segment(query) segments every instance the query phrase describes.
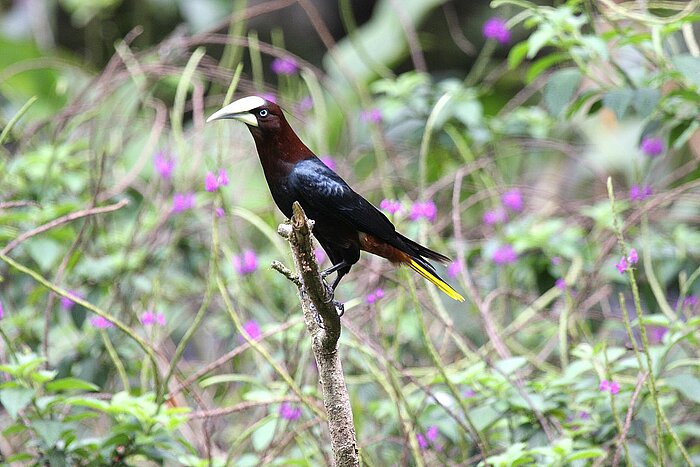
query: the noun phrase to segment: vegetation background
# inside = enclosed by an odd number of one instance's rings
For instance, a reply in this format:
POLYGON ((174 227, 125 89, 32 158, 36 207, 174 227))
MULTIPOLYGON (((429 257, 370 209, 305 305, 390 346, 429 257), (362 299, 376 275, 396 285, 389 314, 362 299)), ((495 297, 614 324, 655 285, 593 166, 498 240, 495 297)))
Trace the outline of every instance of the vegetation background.
POLYGON ((337 290, 346 307, 340 350, 351 398, 362 462, 368 465, 694 465, 700 462, 700 304, 700 182, 698 1, 570 1, 313 0, 26 0, 0 3, 0 461, 15 465, 317 465, 330 463, 328 436, 317 376, 293 285, 269 267, 275 259, 291 265, 288 247, 275 231, 282 218, 273 206, 247 129, 234 123, 204 124, 205 117, 235 97, 257 93, 280 102, 302 139, 358 191, 387 212, 402 232, 456 259, 441 272, 468 300, 462 304, 449 300, 420 278, 366 255, 337 290))

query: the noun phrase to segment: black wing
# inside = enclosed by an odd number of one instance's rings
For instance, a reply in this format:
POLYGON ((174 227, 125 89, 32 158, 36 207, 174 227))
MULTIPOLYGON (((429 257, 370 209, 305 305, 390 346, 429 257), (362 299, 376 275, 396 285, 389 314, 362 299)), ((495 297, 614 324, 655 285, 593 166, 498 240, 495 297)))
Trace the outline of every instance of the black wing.
POLYGON ((318 222, 339 221, 352 225, 357 231, 368 233, 391 244, 399 243, 405 247, 398 237, 394 226, 386 216, 368 201, 352 190, 344 180, 317 158, 302 161, 296 164, 288 178, 288 184, 307 211, 307 215, 318 222))

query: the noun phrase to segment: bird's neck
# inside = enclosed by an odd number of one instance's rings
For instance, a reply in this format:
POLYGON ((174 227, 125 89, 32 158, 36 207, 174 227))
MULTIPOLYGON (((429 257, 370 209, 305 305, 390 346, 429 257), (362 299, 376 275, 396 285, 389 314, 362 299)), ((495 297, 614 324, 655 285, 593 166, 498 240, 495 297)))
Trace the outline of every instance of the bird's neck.
POLYGON ((287 123, 283 121, 281 126, 278 130, 273 132, 263 133, 256 129, 251 128, 251 132, 255 141, 259 157, 266 176, 268 180, 281 176, 286 176, 297 162, 316 157, 312 151, 306 146, 287 123))

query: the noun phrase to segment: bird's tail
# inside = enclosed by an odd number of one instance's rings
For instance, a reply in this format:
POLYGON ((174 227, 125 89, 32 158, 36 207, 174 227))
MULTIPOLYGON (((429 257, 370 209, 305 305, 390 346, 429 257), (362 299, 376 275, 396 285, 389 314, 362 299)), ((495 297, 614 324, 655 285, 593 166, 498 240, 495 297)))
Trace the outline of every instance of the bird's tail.
POLYGON ((434 251, 424 246, 397 232, 396 231, 397 236, 406 244, 412 248, 417 254, 423 257, 434 260, 440 262, 444 264, 449 262, 452 260, 450 258, 440 253, 434 251))
POLYGON ((466 299, 456 291, 447 283, 439 277, 432 267, 427 265, 427 262, 414 259, 413 257, 408 263, 409 267, 418 273, 426 279, 437 286, 442 291, 450 297, 455 300, 462 302, 466 299), (421 265, 418 261, 426 263, 426 265, 421 265))

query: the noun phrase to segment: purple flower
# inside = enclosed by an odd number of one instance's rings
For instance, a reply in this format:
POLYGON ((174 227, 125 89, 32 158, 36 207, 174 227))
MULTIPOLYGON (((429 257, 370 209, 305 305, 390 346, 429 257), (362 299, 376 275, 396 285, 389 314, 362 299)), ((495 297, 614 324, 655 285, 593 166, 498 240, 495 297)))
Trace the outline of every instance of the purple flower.
POLYGON ((218 174, 217 181, 220 186, 227 186, 229 183, 229 178, 226 170, 224 169, 220 169, 218 174))
POLYGON ((147 311, 142 314, 140 319, 141 323, 145 326, 150 326, 156 324, 161 326, 165 326, 166 322, 165 318, 163 313, 155 313, 151 311, 147 311))
POLYGON ((640 148, 643 153, 649 157, 653 158, 662 154, 665 149, 665 145, 663 139, 656 137, 644 137, 640 145, 640 148))
POLYGON ((615 266, 620 274, 624 274, 628 267, 627 260, 625 257, 622 257, 618 263, 615 266))
POLYGON ((620 390, 620 386, 618 382, 614 381, 602 380, 599 385, 599 390, 602 392, 609 392, 614 395, 614 394, 618 394, 620 390))
POLYGON ((380 209, 390 214, 395 214, 401 210, 402 206, 400 201, 396 200, 383 199, 380 203, 380 209))
POLYGON ((638 254, 635 248, 631 248, 627 259, 629 264, 633 265, 638 263, 638 254))
POLYGON ((4 308, 2 302, 0 302, 0 320, 4 318, 4 308))
POLYGON ((686 306, 691 308, 697 305, 698 303, 698 297, 695 295, 690 295, 685 298, 683 302, 683 306, 686 306))
POLYGON ((664 337, 668 333, 668 328, 664 326, 648 326, 647 331, 649 338, 650 343, 654 344, 658 344, 662 342, 664 337))
POLYGON ((416 202, 412 204, 410 215, 410 219, 414 221, 424 218, 430 222, 434 222, 437 216, 437 209, 435 204, 431 201, 426 201, 424 202, 416 202))
POLYGON ((466 389, 462 394, 464 398, 472 398, 476 396, 476 391, 475 391, 472 389, 466 389))
POLYGON ((297 110, 302 113, 311 110, 313 107, 313 101, 311 97, 310 96, 306 96, 297 102, 297 110))
POLYGON ((556 266, 560 265, 562 261, 560 257, 559 256, 555 256, 551 258, 551 264, 556 266))
POLYGON ((578 418, 580 418, 582 420, 586 420, 590 419, 590 413, 586 411, 580 411, 578 414, 578 418))
POLYGON ((610 384, 610 393, 613 394, 618 394, 620 390, 620 386, 618 382, 614 381, 611 381, 610 384))
POLYGON ((439 434, 439 430, 437 426, 433 425, 431 425, 426 431, 425 435, 427 439, 427 440, 432 442, 436 440, 439 434))
POLYGON ((205 190, 209 192, 215 191, 221 186, 225 186, 229 184, 229 180, 228 175, 225 169, 220 169, 218 175, 216 175, 212 172, 208 172, 205 178, 205 190))
POLYGON ((276 58, 272 61, 271 66, 273 73, 280 75, 292 75, 296 73, 299 69, 298 63, 294 58, 290 57, 285 57, 281 58, 276 58))
POLYGON ((217 179, 217 178, 212 172, 208 172, 206 176, 205 177, 205 190, 208 192, 213 192, 217 190, 219 185, 217 179))
POLYGON ((332 170, 336 170, 336 165, 335 160, 331 157, 326 155, 324 156, 320 156, 319 158, 324 164, 325 165, 332 170))
POLYGON ((504 209, 499 207, 499 208, 492 210, 488 210, 484 212, 482 219, 483 223, 487 225, 493 225, 507 221, 507 214, 504 209))
POLYGON ((496 264, 501 265, 510 264, 516 262, 518 257, 513 247, 509 244, 505 244, 497 248, 492 254, 492 259, 496 264))
POLYGON ((379 108, 374 108, 370 109, 361 111, 360 117, 361 121, 371 123, 377 123, 381 122, 382 118, 382 114, 379 108))
POLYGON ((373 292, 367 295, 366 299, 367 303, 372 304, 376 302, 380 299, 384 297, 385 293, 384 293, 383 289, 379 288, 373 292))
POLYGON ((216 217, 220 218, 224 217, 225 213, 224 209, 220 207, 218 208, 216 208, 215 213, 216 217))
POLYGON ((495 40, 502 44, 506 44, 510 42, 510 33, 504 20, 495 17, 487 20, 483 25, 482 32, 485 38, 495 40))
POLYGON ((283 402, 279 409, 279 415, 283 418, 289 421, 293 421, 298 420, 301 416, 301 408, 294 406, 287 402, 283 402))
POLYGON ((262 98, 267 101, 273 103, 277 103, 277 97, 272 93, 265 93, 261 95, 262 98))
POLYGON ((101 316, 96 316, 90 319, 90 324, 94 327, 100 329, 104 329, 113 327, 113 323, 105 318, 101 316))
POLYGON ((502 194, 501 200, 505 206, 515 212, 521 212, 523 208, 523 202, 521 193, 519 189, 514 188, 502 194))
POLYGON ((457 261, 453 261, 448 265, 447 269, 447 273, 448 277, 452 278, 456 278, 460 273, 462 270, 461 264, 457 261))
POLYGON ((630 187, 629 195, 630 201, 641 201, 647 198, 653 194, 653 190, 650 185, 640 186, 635 184, 630 187))
POLYGON ((176 164, 174 159, 167 157, 163 151, 160 151, 155 154, 154 159, 154 166, 156 171, 163 179, 168 180, 171 178, 174 168, 176 164))
POLYGON ((242 256, 234 256, 232 260, 234 268, 238 274, 243 275, 251 274, 257 270, 257 258, 255 254, 252 250, 246 250, 242 256))
MULTIPOLYGON (((60 299, 60 305, 62 309, 66 311, 70 311, 73 307, 75 304, 75 302, 69 298, 64 296, 63 295, 60 299)), ((80 293, 71 290, 70 293, 75 296, 81 298, 85 298, 80 293)))
POLYGON ((195 197, 194 193, 175 193, 173 196, 173 201, 172 212, 176 213, 181 212, 194 208, 195 204, 195 197))
MULTIPOLYGON (((260 328, 258 324, 255 320, 248 320, 243 326, 244 331, 249 335, 252 340, 256 340, 260 339, 262 333, 260 328)), ((244 336, 239 336, 239 342, 243 343, 247 341, 242 337, 244 336)))
POLYGON ((437 426, 431 425, 424 434, 422 433, 416 433, 416 439, 421 450, 427 450, 432 444, 437 450, 442 448, 434 442, 437 440, 439 434, 439 430, 437 426))
POLYGON ((565 291, 567 287, 565 279, 561 278, 560 278, 555 281, 555 285, 559 290, 564 291, 565 291))

